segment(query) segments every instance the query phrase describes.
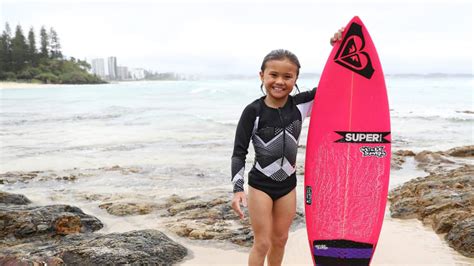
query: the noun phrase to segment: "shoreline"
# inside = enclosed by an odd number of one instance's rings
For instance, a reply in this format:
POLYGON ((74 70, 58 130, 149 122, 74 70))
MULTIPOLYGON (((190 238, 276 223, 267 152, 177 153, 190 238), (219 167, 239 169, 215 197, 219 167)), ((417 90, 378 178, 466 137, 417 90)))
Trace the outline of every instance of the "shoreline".
MULTIPOLYGON (((377 248, 371 263, 372 265, 474 265, 474 259, 463 256, 447 245, 438 235, 433 233, 430 229, 415 219, 405 220, 394 219, 390 217, 385 217, 377 248)), ((190 254, 177 264, 181 266, 192 265, 246 265, 249 252, 238 250, 225 249, 209 246, 205 246, 175 239, 190 250, 190 254), (232 262, 225 263, 230 260, 232 262)), ((286 247, 282 265, 312 265, 312 261, 307 240, 306 228, 301 228, 289 233, 289 237, 286 247)))
MULTIPOLYGON (((162 224, 156 213, 151 213, 147 215, 134 215, 126 217, 110 215, 97 206, 97 200, 73 202, 62 197, 58 198, 52 197, 44 199, 44 191, 36 191, 26 188, 8 189, 7 192, 19 192, 31 198, 35 205, 68 204, 81 208, 84 212, 97 218, 104 223, 105 227, 98 234, 125 233, 129 231, 150 229, 162 231, 174 241, 188 248, 189 254, 176 264, 179 265, 226 265, 227 263, 235 265, 246 265, 248 257, 248 248, 237 246, 228 242, 221 242, 217 240, 194 240, 176 235, 162 224)), ((390 203, 387 203, 384 221, 376 252, 370 265, 407 265, 407 260, 412 265, 422 264, 437 265, 474 265, 474 258, 466 257, 451 248, 443 239, 443 235, 437 234, 428 226, 423 225, 421 221, 414 219, 397 219, 389 216, 390 203)), ((282 265, 311 265, 312 262, 307 241, 306 228, 298 226, 296 230, 290 232, 285 255, 282 265)), ((137 198, 130 201, 143 201, 137 198)), ((121 169, 125 171, 134 169, 121 169)), ((115 168, 105 169, 109 171, 115 168)), ((298 195, 302 195, 300 190, 298 195)))
POLYGON ((134 83, 140 83, 157 82, 180 81, 182 80, 123 80, 121 81, 112 81, 105 83, 101 83, 79 84, 52 84, 36 83, 22 82, 4 81, 0 81, 0 90, 19 89, 33 89, 40 88, 63 87, 83 86, 98 85, 104 85, 134 83))
POLYGON ((20 82, 0 81, 0 90, 13 89, 30 89, 37 88, 58 87, 71 86, 84 85, 96 85, 94 84, 50 84, 36 83, 20 82))

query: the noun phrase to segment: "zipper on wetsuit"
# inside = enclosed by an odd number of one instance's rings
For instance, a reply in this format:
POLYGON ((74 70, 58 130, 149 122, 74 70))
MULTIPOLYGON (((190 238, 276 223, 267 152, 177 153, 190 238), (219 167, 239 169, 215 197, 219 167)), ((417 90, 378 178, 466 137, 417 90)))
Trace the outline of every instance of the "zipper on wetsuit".
POLYGON ((279 107, 278 110, 280 120, 283 131, 283 138, 282 153, 281 162, 281 166, 283 166, 284 157, 285 147, 285 142, 286 128, 284 124, 281 111, 281 107, 279 107))

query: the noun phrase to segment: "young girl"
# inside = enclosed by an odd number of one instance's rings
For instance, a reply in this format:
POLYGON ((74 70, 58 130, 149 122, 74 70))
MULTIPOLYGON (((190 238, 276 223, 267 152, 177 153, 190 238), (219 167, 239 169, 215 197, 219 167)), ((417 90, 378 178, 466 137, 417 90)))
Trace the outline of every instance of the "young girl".
MULTIPOLYGON (((245 108, 242 114, 237 127, 232 158, 232 178, 234 197, 232 201, 232 207, 242 220, 244 216, 239 204, 247 205, 247 199, 243 188, 245 160, 251 138, 253 143, 255 152, 255 162, 249 173, 248 207, 252 229, 254 234, 254 243, 249 256, 249 265, 263 265, 266 256, 268 265, 281 265, 290 226, 295 216, 296 210, 296 160, 298 143, 303 121, 310 114, 316 89, 290 96, 294 86, 299 90, 296 83, 299 74, 300 64, 297 57, 292 53, 286 50, 273 50, 265 57, 261 66, 260 78, 262 83, 260 88, 265 88, 266 95, 254 101, 245 108)), ((330 40, 331 45, 341 39, 343 27, 330 40)))

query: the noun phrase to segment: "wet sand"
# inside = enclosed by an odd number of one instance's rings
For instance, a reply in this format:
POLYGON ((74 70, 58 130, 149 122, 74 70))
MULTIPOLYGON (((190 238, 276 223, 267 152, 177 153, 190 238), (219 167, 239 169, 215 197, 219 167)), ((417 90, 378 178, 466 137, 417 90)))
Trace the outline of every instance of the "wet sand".
MULTIPOLYGON (((424 226, 417 220, 397 220, 386 216, 383 226, 377 248, 371 265, 474 265, 474 260, 461 255, 451 248, 437 235, 429 228, 424 226)), ((184 245, 189 249, 191 254, 180 265, 247 265, 248 251, 236 250, 228 250, 185 243, 184 245)), ((286 249, 286 253, 282 265, 312 265, 307 238, 306 229, 302 228, 290 233, 286 249)))

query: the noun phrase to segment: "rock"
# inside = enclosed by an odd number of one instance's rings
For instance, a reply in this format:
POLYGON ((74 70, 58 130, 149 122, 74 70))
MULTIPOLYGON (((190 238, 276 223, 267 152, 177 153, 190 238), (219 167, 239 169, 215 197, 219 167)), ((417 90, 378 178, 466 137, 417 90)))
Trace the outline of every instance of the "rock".
POLYGON ((153 210, 158 208, 158 205, 151 203, 105 203, 107 204, 103 204, 99 205, 100 208, 105 209, 110 214, 118 216, 141 215, 150 214, 153 210))
POLYGON ((410 156, 415 156, 415 153, 409 150, 399 150, 395 152, 392 152, 391 161, 391 169, 394 170, 398 170, 402 169, 402 166, 405 162, 405 157, 410 156))
POLYGON ((408 156, 414 156, 416 155, 413 151, 409 150, 399 150, 397 151, 393 153, 392 152, 392 156, 394 155, 407 157, 408 156))
POLYGON ((31 202, 28 198, 23 195, 18 194, 14 194, 1 191, 0 192, 0 203, 6 204, 25 205, 31 203, 31 202))
POLYGON ((402 156, 392 154, 391 161, 390 169, 391 168, 393 170, 398 170, 402 169, 402 166, 405 162, 405 158, 402 156))
POLYGON ((444 156, 444 154, 440 152, 423 151, 415 155, 415 160, 418 161, 418 168, 422 169, 427 170, 427 167, 435 165, 439 165, 443 163, 448 164, 454 164, 454 161, 450 160, 444 156))
POLYGON ((407 199, 402 199, 395 202, 390 205, 390 209, 391 215, 394 218, 401 218, 406 219, 417 218, 418 216, 419 208, 416 203, 416 199, 410 198, 405 198, 407 199))
POLYGON ((468 217, 472 216, 472 214, 466 211, 454 210, 449 210, 438 214, 433 217, 433 229, 434 229, 436 233, 440 234, 449 232, 452 228, 453 225, 468 218, 468 217))
MULTIPOLYGON (((207 193, 207 198, 197 197, 189 199, 183 199, 174 195, 168 202, 176 202, 169 207, 163 217, 167 218, 165 225, 169 230, 179 236, 195 240, 218 240, 227 241, 241 246, 250 247, 253 241, 253 235, 250 226, 247 208, 243 209, 246 219, 240 220, 231 207, 231 193, 219 193, 211 192, 207 193)), ((302 213, 298 210, 293 226, 296 227, 303 224, 304 217, 302 213)))
POLYGON ((32 207, 17 205, 12 206, 0 206, 0 226, 0 238, 12 239, 13 244, 19 241, 32 241, 36 238, 46 239, 56 235, 61 235, 82 232, 92 232, 100 229, 104 226, 98 219, 83 212, 79 208, 67 205, 60 205, 38 206, 32 207))
POLYGON ((79 216, 67 215, 63 215, 65 216, 58 217, 54 223, 54 228, 57 234, 62 235, 66 235, 71 234, 78 233, 81 231, 82 223, 81 225, 81 220, 79 216))
POLYGON ((171 265, 183 259, 187 254, 187 249, 181 245, 173 241, 161 232, 156 230, 142 230, 123 233, 115 233, 103 235, 90 233, 69 235, 57 240, 51 240, 40 242, 27 242, 19 246, 2 247, 0 254, 0 265, 43 265, 48 262, 48 265, 150 265, 171 265))
POLYGON ((445 237, 445 238, 449 245, 462 254, 468 257, 474 258, 474 216, 472 212, 469 218, 462 220, 455 224, 445 237))
POLYGON ((474 254, 473 248, 474 238, 474 224, 472 221, 474 214, 474 165, 463 165, 454 169, 446 170, 440 170, 423 178, 417 178, 408 182, 397 188, 390 191, 389 196, 391 216, 395 218, 417 218, 425 224, 431 224, 432 228, 438 233, 447 233, 446 239, 452 247, 467 256, 466 254, 474 254), (471 219, 471 222, 465 222, 471 219))
POLYGON ((470 146, 457 147, 446 151, 446 155, 447 154, 454 157, 473 157, 474 155, 474 145, 468 145, 470 146))
POLYGON ((142 230, 118 234, 116 233, 105 235, 75 235, 70 235, 63 241, 70 244, 66 250, 62 251, 59 256, 66 264, 77 265, 104 265, 112 263, 116 264, 133 264, 137 265, 150 264, 162 264, 171 265, 183 259, 187 254, 187 249, 181 245, 171 240, 164 234, 156 230, 142 230))
POLYGON ((51 266, 64 265, 64 261, 63 261, 59 258, 55 257, 51 257, 25 256, 26 257, 10 255, 11 256, 2 256, 0 253, 0 265, 46 265, 51 266))

